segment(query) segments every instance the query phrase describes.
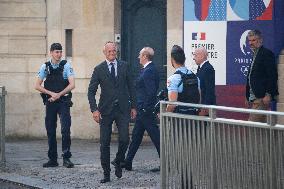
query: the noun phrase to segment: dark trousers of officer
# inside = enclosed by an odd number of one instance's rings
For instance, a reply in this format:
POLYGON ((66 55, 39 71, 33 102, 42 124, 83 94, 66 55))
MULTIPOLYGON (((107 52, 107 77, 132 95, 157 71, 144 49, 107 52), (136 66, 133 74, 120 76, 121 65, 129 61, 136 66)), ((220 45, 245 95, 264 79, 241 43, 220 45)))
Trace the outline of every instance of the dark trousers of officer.
POLYGON ((71 154, 70 150, 71 142, 70 133, 71 121, 70 110, 70 106, 68 103, 61 101, 57 101, 59 102, 47 102, 46 105, 46 113, 45 124, 47 132, 49 149, 48 151, 48 155, 49 159, 54 160, 56 161, 58 156, 57 151, 56 129, 57 127, 57 113, 59 116, 61 125, 62 143, 62 153, 63 151, 62 157, 65 158, 70 158, 72 154, 71 154))
POLYGON ((118 129, 118 138, 119 142, 118 151, 115 158, 117 163, 119 164, 124 160, 126 151, 127 151, 128 146, 129 142, 129 128, 130 114, 129 112, 125 113, 122 112, 119 108, 119 106, 114 106, 114 107, 111 113, 107 115, 102 115, 102 119, 100 121, 100 139, 101 165, 104 171, 105 176, 110 174, 110 146, 112 130, 112 124, 114 120, 116 124, 118 129))
POLYGON ((146 130, 152 141, 153 142, 160 157, 160 132, 156 122, 155 116, 156 115, 151 112, 144 112, 140 110, 138 113, 135 124, 132 134, 132 140, 130 144, 129 149, 126 160, 130 162, 132 162, 137 151, 142 141, 145 130, 146 130))

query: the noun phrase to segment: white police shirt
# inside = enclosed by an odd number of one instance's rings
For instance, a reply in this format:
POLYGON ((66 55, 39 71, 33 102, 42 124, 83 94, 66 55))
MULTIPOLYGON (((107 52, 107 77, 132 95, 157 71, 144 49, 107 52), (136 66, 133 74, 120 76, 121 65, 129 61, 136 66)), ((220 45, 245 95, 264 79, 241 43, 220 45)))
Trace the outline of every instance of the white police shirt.
MULTIPOLYGON (((63 73, 63 77, 64 79, 68 79, 70 76, 74 76, 75 75, 72 67, 71 66, 71 65, 68 61, 64 66, 63 73)), ((45 79, 48 73, 47 73, 46 69, 46 65, 44 62, 40 68, 39 72, 38 73, 38 77, 43 80, 45 79)), ((52 62, 50 59, 49 62, 50 62, 53 69, 55 69, 59 67, 59 63, 57 64, 52 63, 52 62)))

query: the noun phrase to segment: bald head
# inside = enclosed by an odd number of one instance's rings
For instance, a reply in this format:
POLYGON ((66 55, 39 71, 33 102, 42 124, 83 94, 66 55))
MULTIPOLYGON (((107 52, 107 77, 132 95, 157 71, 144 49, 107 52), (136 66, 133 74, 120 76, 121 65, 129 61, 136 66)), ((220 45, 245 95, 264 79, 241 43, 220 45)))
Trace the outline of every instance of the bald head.
POLYGON ((154 51, 153 48, 149 47, 145 47, 141 50, 141 54, 145 55, 148 60, 148 61, 152 61, 154 55, 154 51))
POLYGON ((110 41, 109 41, 105 43, 103 50, 103 52, 105 56, 108 61, 114 61, 116 58, 117 52, 117 48, 115 43, 110 41))
POLYGON ((207 50, 203 47, 199 48, 197 48, 194 53, 193 56, 194 54, 194 58, 193 58, 195 61, 197 65, 199 65, 203 62, 207 60, 208 54, 207 50))
POLYGON ((104 52, 107 48, 113 47, 117 48, 116 45, 116 43, 111 41, 107 41, 104 46, 103 49, 104 52))
POLYGON ((144 49, 143 47, 139 53, 139 56, 138 57, 140 61, 141 66, 142 65, 145 65, 147 62, 152 61, 154 55, 154 51, 153 48, 149 47, 144 47, 144 49))

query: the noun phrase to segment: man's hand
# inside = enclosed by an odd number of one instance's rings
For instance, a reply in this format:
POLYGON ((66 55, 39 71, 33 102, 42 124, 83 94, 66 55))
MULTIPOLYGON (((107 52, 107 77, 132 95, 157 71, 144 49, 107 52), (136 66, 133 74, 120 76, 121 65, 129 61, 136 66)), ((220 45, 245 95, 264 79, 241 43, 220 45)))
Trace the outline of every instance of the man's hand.
POLYGON ((157 113, 156 116, 159 121, 160 119, 160 113, 157 113))
POLYGON ((54 93, 52 96, 52 97, 54 100, 58 100, 61 96, 60 93, 54 93))
POLYGON ((100 122, 101 116, 100 112, 97 110, 93 112, 93 118, 98 124, 100 122))
POLYGON ((132 108, 130 114, 131 119, 135 119, 137 114, 137 113, 136 109, 132 108))
POLYGON ((54 102, 55 101, 54 98, 51 97, 47 100, 50 102, 54 102))
MULTIPOLYGON (((170 91, 172 92, 168 92, 168 97, 169 101, 174 102, 176 102, 178 97, 178 92, 170 91)), ((176 105, 168 104, 166 108, 166 112, 174 112, 174 111, 176 107, 176 105)))
POLYGON ((174 105, 168 104, 166 108, 166 112, 174 112, 174 111, 176 107, 176 105, 174 105))
POLYGON ((250 102, 247 100, 245 100, 245 105, 248 109, 250 106, 250 102))
POLYGON ((49 102, 53 102, 57 100, 61 97, 60 93, 51 92, 50 95, 51 96, 48 100, 49 102))
POLYGON ((266 96, 262 99, 264 104, 266 105, 270 105, 269 104, 271 101, 271 96, 269 95, 264 95, 266 96))

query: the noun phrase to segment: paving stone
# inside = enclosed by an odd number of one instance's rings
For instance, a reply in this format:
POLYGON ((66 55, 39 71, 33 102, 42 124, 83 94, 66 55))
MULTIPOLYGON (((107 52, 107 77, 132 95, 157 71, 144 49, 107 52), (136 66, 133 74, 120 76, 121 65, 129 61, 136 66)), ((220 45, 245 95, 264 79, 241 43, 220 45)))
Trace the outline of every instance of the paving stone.
MULTIPOLYGON (((51 168, 42 168, 42 164, 48 160, 47 155, 47 140, 22 140, 18 141, 8 141, 6 144, 6 168, 1 170, 0 171, 0 179, 7 179, 29 185, 49 189, 62 189, 83 188, 116 189, 129 189, 136 188, 140 189, 145 188, 158 189, 160 182, 160 174, 150 172, 150 169, 159 166, 159 161, 157 153, 152 143, 143 144, 138 151, 133 162, 133 171, 129 171, 123 170, 123 177, 119 180, 114 174, 114 167, 111 165, 111 182, 104 184, 100 184, 99 180, 102 178, 102 171, 100 163, 100 157, 99 144, 89 140, 72 140, 71 151, 73 155, 71 159, 75 164, 75 168, 69 169, 62 166, 62 158, 58 158, 59 167, 51 168)), ((118 146, 116 143, 111 143, 111 161, 115 156, 118 146)), ((58 154, 60 157, 61 145, 60 140, 58 140, 58 154)))

